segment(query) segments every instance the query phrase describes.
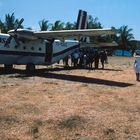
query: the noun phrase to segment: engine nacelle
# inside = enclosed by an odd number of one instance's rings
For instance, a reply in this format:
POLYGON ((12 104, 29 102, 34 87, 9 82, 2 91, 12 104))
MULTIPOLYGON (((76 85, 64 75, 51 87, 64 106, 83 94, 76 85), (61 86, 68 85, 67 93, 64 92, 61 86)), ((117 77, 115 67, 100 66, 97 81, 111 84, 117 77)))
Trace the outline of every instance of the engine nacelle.
POLYGON ((8 31, 8 35, 9 34, 12 36, 17 36, 18 39, 24 39, 31 40, 35 40, 38 38, 34 35, 34 31, 26 29, 17 29, 16 33, 14 30, 12 30, 8 31))

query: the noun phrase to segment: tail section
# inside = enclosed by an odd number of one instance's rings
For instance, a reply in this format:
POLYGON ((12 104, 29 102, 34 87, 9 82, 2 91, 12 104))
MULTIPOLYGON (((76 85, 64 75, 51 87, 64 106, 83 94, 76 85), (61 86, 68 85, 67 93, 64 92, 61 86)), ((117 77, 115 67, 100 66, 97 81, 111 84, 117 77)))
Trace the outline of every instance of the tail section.
POLYGON ((76 29, 86 29, 87 27, 87 12, 85 11, 79 10, 77 21, 76 29))
MULTIPOLYGON (((77 21, 76 29, 87 29, 87 20, 88 16, 86 11, 79 10, 77 21)), ((89 37, 83 37, 79 40, 82 42, 90 42, 90 41, 89 37)))

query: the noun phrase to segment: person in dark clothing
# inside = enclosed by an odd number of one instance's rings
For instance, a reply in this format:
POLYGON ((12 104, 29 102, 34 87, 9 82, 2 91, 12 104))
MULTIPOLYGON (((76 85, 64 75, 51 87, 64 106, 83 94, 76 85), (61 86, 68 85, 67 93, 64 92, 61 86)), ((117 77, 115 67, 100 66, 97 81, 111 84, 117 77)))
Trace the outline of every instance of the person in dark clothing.
POLYGON ((76 51, 72 53, 71 56, 71 66, 77 67, 78 65, 78 61, 79 55, 76 51))
POLYGON ((106 58, 105 59, 105 63, 108 64, 108 54, 106 50, 105 49, 106 58))
POLYGON ((84 55, 82 51, 80 51, 79 62, 79 67, 82 67, 83 65, 84 55))
POLYGON ((94 61, 95 69, 98 69, 99 65, 99 60, 100 56, 98 52, 99 51, 95 51, 94 57, 94 61))
POLYGON ((102 69, 104 69, 104 63, 105 63, 107 59, 107 55, 105 51, 101 51, 100 56, 100 60, 102 65, 102 69))
POLYGON ((68 62, 69 60, 69 56, 65 56, 67 57, 63 58, 63 63, 65 67, 68 67, 69 66, 68 62))
POLYGON ((89 53, 89 66, 92 70, 92 66, 94 61, 94 54, 93 53, 89 53))

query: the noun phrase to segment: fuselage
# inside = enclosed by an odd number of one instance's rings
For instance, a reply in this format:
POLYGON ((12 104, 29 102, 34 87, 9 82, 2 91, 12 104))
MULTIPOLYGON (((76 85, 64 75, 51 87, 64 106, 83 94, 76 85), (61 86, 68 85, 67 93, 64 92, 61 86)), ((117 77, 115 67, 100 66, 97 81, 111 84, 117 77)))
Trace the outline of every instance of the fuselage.
POLYGON ((74 40, 66 40, 63 42, 59 41, 61 40, 56 40, 50 45, 47 40, 40 39, 34 40, 24 41, 26 40, 19 40, 20 45, 17 45, 17 44, 14 38, 13 37, 9 44, 5 46, 5 43, 9 36, 8 34, 0 34, 0 64, 38 64, 36 65, 52 64, 57 62, 62 59, 68 55, 69 55, 78 48, 79 48, 79 42, 74 40))

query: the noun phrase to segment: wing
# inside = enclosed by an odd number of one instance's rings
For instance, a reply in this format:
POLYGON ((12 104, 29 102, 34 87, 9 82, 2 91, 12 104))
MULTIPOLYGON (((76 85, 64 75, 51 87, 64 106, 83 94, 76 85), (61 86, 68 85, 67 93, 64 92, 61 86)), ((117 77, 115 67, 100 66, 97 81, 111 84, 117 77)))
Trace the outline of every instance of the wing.
POLYGON ((57 39, 64 38, 72 38, 70 37, 74 38, 73 37, 81 39, 79 38, 84 37, 96 36, 103 35, 108 35, 115 34, 115 31, 112 29, 81 29, 79 30, 68 30, 52 31, 48 31, 34 32, 34 35, 39 38, 44 38, 44 39, 48 38, 52 39, 51 38, 57 39))
POLYGON ((100 47, 104 48, 102 47, 115 47, 119 45, 115 42, 103 43, 105 42, 95 43, 97 44, 93 43, 84 43, 82 42, 80 47, 82 48, 83 46, 83 48, 88 47, 92 47, 96 48, 100 47))
POLYGON ((116 31, 113 29, 86 29, 72 30, 68 30, 52 31, 43 31, 37 32, 25 29, 19 29, 15 32, 14 30, 10 30, 8 33, 13 36, 16 35, 18 39, 30 40, 43 39, 61 39, 59 40, 70 38, 75 38, 79 40, 82 37, 96 36, 103 35, 109 35, 116 34, 116 31))

